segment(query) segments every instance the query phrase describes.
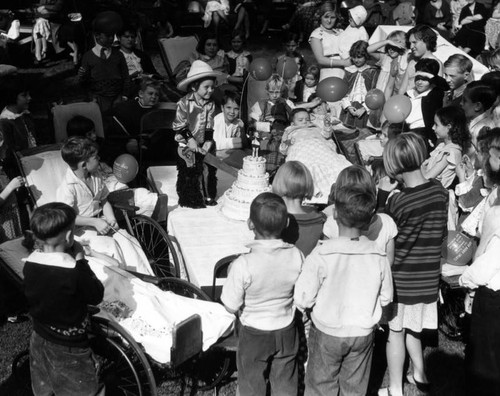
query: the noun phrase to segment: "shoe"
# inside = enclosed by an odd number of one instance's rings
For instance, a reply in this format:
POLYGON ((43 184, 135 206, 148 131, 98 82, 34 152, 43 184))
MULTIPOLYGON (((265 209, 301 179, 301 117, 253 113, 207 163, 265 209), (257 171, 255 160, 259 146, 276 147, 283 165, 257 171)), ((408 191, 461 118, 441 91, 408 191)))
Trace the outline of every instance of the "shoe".
POLYGON ((217 201, 214 199, 206 199, 205 202, 206 206, 215 206, 217 205, 217 201))
POLYGON ((18 39, 20 34, 20 21, 16 19, 17 20, 13 20, 9 29, 7 33, 8 38, 14 40, 18 39))
POLYGON ((431 389, 431 383, 426 383, 420 382, 415 379, 413 375, 409 374, 407 376, 408 383, 415 385, 420 392, 425 393, 429 393, 431 389))

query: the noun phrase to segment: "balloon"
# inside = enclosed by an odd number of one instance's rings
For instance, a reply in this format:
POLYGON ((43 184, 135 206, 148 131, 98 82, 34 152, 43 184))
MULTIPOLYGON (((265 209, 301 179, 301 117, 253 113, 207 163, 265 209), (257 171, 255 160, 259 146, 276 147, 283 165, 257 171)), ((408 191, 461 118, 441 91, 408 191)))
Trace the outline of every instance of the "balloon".
POLYGON ((259 81, 264 81, 268 79, 272 74, 272 67, 270 63, 267 59, 263 58, 257 58, 252 61, 249 67, 249 72, 251 76, 255 79, 259 81))
POLYGON ((139 168, 137 160, 133 156, 129 154, 122 154, 114 160, 113 169, 113 173, 119 182, 124 183, 128 183, 133 180, 136 176, 139 168))
POLYGON ((385 96, 383 92, 381 90, 377 89, 373 89, 369 91, 368 92, 365 98, 365 103, 368 108, 372 110, 376 110, 381 109, 385 102, 385 96))
POLYGON ((409 97, 402 95, 395 95, 390 98, 385 104, 383 109, 383 113, 387 120, 392 123, 398 123, 402 122, 407 118, 411 111, 412 107, 411 101, 409 97))
POLYGON ((282 78, 286 79, 290 79, 296 75, 298 71, 298 67, 297 63, 294 58, 288 57, 284 57, 286 58, 282 58, 277 62, 277 66, 276 68, 277 72, 282 78))
POLYGON ((102 32, 107 33, 114 34, 121 30, 123 26, 123 21, 121 17, 117 12, 113 11, 104 11, 97 14, 93 21, 93 29, 102 32))
POLYGON ((470 238, 459 232, 455 231, 449 231, 447 239, 442 248, 442 256, 446 261, 449 264, 457 266, 463 266, 468 264, 474 256, 476 248, 474 241, 470 238))
POLYGON ((329 102, 335 102, 341 100, 347 93, 348 87, 345 81, 337 77, 328 77, 319 82, 316 92, 319 97, 323 100, 329 102))

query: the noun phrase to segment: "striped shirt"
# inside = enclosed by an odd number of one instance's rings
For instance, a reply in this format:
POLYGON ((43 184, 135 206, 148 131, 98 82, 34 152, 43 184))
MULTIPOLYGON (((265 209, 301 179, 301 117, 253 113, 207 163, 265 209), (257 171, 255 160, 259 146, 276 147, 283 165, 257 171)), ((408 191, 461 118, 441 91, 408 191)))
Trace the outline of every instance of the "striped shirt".
POLYGON ((390 198, 386 207, 386 211, 394 220, 398 227, 398 234, 395 240, 395 260, 392 267, 395 290, 394 302, 410 305, 421 303, 431 303, 437 301, 440 270, 441 246, 446 235, 447 225, 447 215, 448 193, 437 180, 429 180, 428 182, 413 188, 406 188, 390 198))

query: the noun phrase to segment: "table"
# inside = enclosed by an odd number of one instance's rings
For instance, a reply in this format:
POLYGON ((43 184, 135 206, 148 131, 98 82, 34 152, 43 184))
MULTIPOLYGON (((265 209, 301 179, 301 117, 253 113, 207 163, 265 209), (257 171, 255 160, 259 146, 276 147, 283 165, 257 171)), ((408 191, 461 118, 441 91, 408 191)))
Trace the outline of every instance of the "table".
POLYGON ((231 220, 220 214, 220 205, 203 209, 177 208, 169 214, 167 229, 170 235, 175 238, 180 248, 190 282, 200 287, 211 287, 214 267, 217 261, 229 255, 247 252, 250 251, 245 245, 254 240, 254 233, 249 230, 246 222, 231 220))
MULTIPOLYGON (((461 54, 468 57, 473 63, 473 73, 475 80, 479 80, 482 76, 484 74, 489 72, 488 68, 446 40, 435 30, 434 30, 437 34, 437 50, 433 53, 443 64, 452 54, 461 54)), ((410 26, 379 25, 369 39, 369 45, 385 39, 392 31, 399 30, 406 32, 413 28, 410 26)))

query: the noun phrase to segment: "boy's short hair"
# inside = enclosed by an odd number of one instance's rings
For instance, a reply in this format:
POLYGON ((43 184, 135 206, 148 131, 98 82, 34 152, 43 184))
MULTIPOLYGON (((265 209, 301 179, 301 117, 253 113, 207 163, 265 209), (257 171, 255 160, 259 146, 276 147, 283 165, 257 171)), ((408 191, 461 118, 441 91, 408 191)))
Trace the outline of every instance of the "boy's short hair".
POLYGON ((43 241, 57 236, 73 227, 76 217, 76 213, 74 209, 65 203, 57 202, 51 202, 38 207, 34 212, 30 222, 30 227, 35 237, 43 241))
POLYGON ((367 41, 362 40, 358 40, 353 44, 352 45, 349 51, 349 56, 352 58, 363 58, 368 59, 369 55, 367 51, 368 45, 367 41))
POLYGON ((84 116, 76 115, 68 121, 66 128, 68 138, 69 137, 78 136, 85 137, 87 133, 91 132, 91 131, 95 130, 95 126, 94 122, 90 119, 84 116))
POLYGON ((296 114, 303 112, 304 112, 308 114, 310 113, 306 109, 299 107, 297 107, 293 109, 290 114, 290 120, 292 120, 293 121, 296 114))
POLYGON ((484 82, 480 81, 471 81, 467 86, 465 90, 463 95, 469 98, 472 103, 481 103, 484 111, 489 110, 493 105, 497 99, 497 95, 495 89, 484 82))
POLYGON ((288 220, 288 215, 286 206, 282 198, 276 194, 267 192, 258 195, 252 202, 250 208, 250 218, 257 232, 261 235, 268 238, 279 238, 283 230, 286 228, 288 220))
POLYGON ((389 177, 394 178, 398 175, 404 172, 409 172, 420 169, 421 165, 427 158, 427 150, 425 142, 422 137, 412 132, 407 132, 389 140, 384 147, 383 158, 385 168, 389 177))
POLYGON ((73 136, 68 139, 64 144, 61 149, 61 155, 64 161, 69 165, 72 170, 77 169, 78 165, 81 161, 86 161, 98 153, 98 145, 92 141, 90 139, 78 136, 73 136))
POLYGON ((439 62, 434 59, 428 58, 421 58, 415 65, 415 71, 418 72, 424 72, 429 73, 435 76, 437 76, 439 72, 440 67, 439 62))
POLYGON ((347 227, 360 229, 369 224, 375 211, 376 205, 376 199, 374 194, 361 186, 351 185, 347 185, 337 189, 335 196, 335 210, 337 214, 337 221, 347 227))
POLYGON ((316 81, 319 81, 320 73, 320 68, 315 64, 309 66, 304 74, 304 76, 305 78, 305 75, 310 74, 313 76, 316 81))
POLYGON ((265 88, 267 92, 268 91, 275 90, 279 90, 283 93, 287 88, 287 87, 283 78, 277 74, 276 73, 271 75, 271 77, 267 80, 265 88))
POLYGON ((468 72, 470 73, 472 71, 473 65, 472 61, 467 57, 465 55, 459 54, 452 54, 444 63, 444 68, 453 67, 457 67, 457 68, 461 74, 468 72))
POLYGON ((241 98, 237 92, 230 90, 225 90, 224 93, 224 95, 222 99, 222 104, 223 106, 227 104, 229 101, 233 101, 234 102, 240 106, 241 98))
POLYGON ((437 47, 437 34, 429 26, 420 24, 416 26, 408 31, 406 35, 407 39, 407 46, 410 47, 409 40, 412 34, 417 39, 423 41, 426 45, 427 49, 431 52, 435 52, 437 47))
POLYGON ((301 161, 287 161, 278 168, 272 184, 272 191, 282 197, 286 197, 294 199, 311 199, 314 193, 314 184, 312 176, 307 167, 301 161))
POLYGON ((145 92, 144 91, 149 87, 158 90, 156 91, 160 91, 161 87, 161 83, 157 80, 150 77, 144 77, 140 79, 139 87, 139 91, 145 92))

